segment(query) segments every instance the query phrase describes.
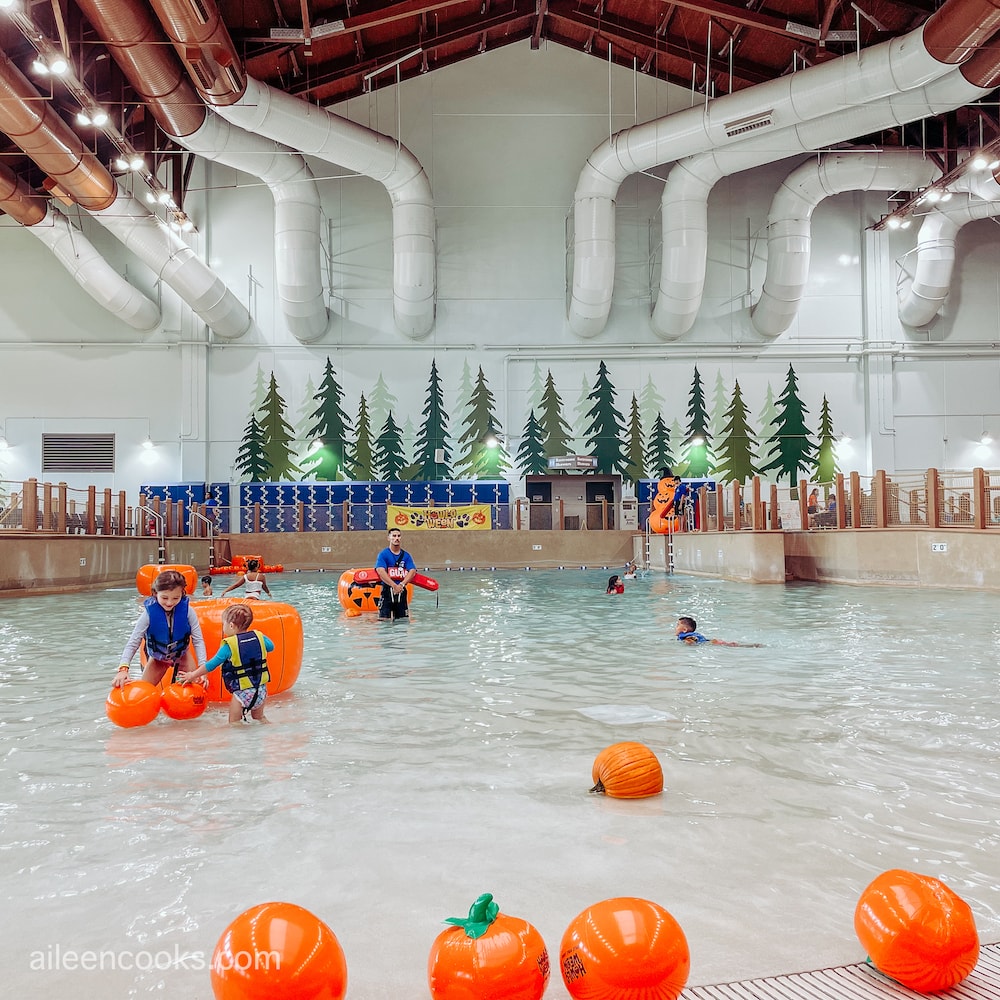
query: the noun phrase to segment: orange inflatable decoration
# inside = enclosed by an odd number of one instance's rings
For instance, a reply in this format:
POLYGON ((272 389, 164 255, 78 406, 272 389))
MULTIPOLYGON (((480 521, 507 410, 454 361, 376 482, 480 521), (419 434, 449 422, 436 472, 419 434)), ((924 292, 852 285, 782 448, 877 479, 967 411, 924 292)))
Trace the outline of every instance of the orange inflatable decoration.
POLYGON ((585 909, 570 924, 561 941, 560 964, 563 980, 570 994, 577 1000, 675 1000, 684 988, 690 971, 690 954, 684 933, 670 913, 656 903, 633 897, 607 899, 585 909))
POLYGON ((157 687, 146 681, 138 680, 110 690, 106 700, 106 713, 109 719, 118 726, 125 728, 144 726, 153 720, 159 712, 161 703, 161 692, 157 687))
MULTIPOLYGON (((345 610, 347 617, 356 617, 364 613, 377 613, 379 609, 377 603, 381 595, 382 582, 370 583, 355 583, 355 574, 359 571, 351 569, 343 573, 338 583, 338 597, 345 610)), ((406 589, 408 602, 412 600, 413 588, 412 584, 407 584, 406 589)))
POLYGON ((665 475, 659 480, 656 493, 651 503, 651 509, 649 517, 649 527, 651 532, 663 534, 680 531, 684 527, 678 502, 678 495, 681 491, 681 478, 671 475, 665 475))
MULTIPOLYGON (((226 598, 191 602, 200 622, 209 658, 220 648, 222 640, 221 616, 226 607, 239 602, 252 609, 254 617, 252 628, 259 630, 274 642, 275 649, 266 657, 271 680, 266 684, 267 694, 272 695, 288 689, 295 683, 300 672, 303 652, 303 629, 300 615, 293 606, 281 602, 226 598)), ((210 701, 229 703, 231 695, 222 685, 220 668, 208 674, 207 696, 210 701)), ((194 670, 197 665, 193 651, 189 646, 185 670, 194 670)), ((168 671, 161 684, 165 689, 174 679, 168 671)), ((143 666, 146 661, 145 648, 140 650, 143 666)))
POLYGON ((248 569, 248 563, 252 560, 256 560, 258 567, 256 571, 266 573, 283 573, 283 564, 265 565, 263 558, 258 555, 234 555, 229 566, 211 567, 209 572, 214 575, 223 574, 236 574, 245 573, 248 569))
POLYGON ((882 873, 862 892, 854 914, 855 931, 871 962, 880 972, 918 993, 935 993, 948 989, 964 980, 973 970, 979 958, 979 939, 972 912, 967 903, 937 878, 897 869, 882 873))
POLYGON ((347 991, 347 968, 344 954, 336 935, 324 922, 303 907, 284 902, 269 902, 254 907, 241 914, 225 928, 214 950, 211 966, 211 984, 216 1000, 342 1000, 347 991))
POLYGON ((140 594, 147 597, 152 595, 152 585, 158 575, 162 572, 169 570, 176 571, 184 575, 186 594, 193 595, 198 584, 198 573, 194 566, 179 564, 148 564, 140 567, 136 575, 136 587, 140 594))
POLYGON ((455 925, 441 932, 433 943, 428 960, 428 981, 433 1000, 540 1000, 548 982, 550 971, 548 951, 539 932, 526 920, 501 914, 490 893, 480 895, 470 909, 468 918, 449 918, 446 922, 455 925))
POLYGON ((205 689, 199 684, 189 684, 171 683, 162 689, 161 703, 162 709, 173 720, 186 720, 196 718, 203 714, 208 704, 208 699, 205 689))
POLYGON ((653 796, 662 792, 664 783, 661 765, 653 752, 643 744, 634 742, 622 742, 609 746, 600 752, 594 762, 592 770, 592 779, 595 783, 590 792, 603 793, 616 798, 640 798, 653 796))

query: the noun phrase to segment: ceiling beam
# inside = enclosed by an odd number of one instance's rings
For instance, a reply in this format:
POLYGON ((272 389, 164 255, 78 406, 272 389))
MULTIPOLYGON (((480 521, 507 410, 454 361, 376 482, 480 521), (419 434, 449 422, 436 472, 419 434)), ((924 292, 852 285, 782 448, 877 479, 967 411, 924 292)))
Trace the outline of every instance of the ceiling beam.
MULTIPOLYGON (((797 39, 805 37, 802 30, 796 30, 796 23, 786 18, 748 10, 745 6, 726 3, 719 0, 670 0, 671 5, 700 13, 726 21, 744 25, 763 31, 797 39)), ((803 26, 814 32, 818 29, 814 26, 803 26)))

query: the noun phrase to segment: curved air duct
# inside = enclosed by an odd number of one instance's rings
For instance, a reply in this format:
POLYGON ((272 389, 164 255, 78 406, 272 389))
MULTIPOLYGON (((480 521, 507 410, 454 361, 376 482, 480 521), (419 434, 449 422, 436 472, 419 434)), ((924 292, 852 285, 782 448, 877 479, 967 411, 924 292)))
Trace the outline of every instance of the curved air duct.
POLYGON ((317 184, 301 155, 266 138, 242 131, 209 113, 186 76, 180 62, 153 16, 139 0, 77 0, 77 4, 106 44, 113 58, 165 133, 189 151, 258 177, 269 187, 275 202, 275 260, 277 293, 288 329, 301 343, 312 343, 321 337, 329 325, 329 315, 325 305, 320 263, 320 199, 317 184))
POLYGON ((144 332, 154 329, 159 324, 160 314, 156 305, 126 281, 103 257, 82 233, 74 229, 67 218, 52 208, 48 199, 35 192, 6 166, 0 163, 0 208, 48 247, 83 290, 100 305, 135 329, 144 332))
POLYGON ((706 107, 692 108, 621 131, 592 151, 581 173, 574 197, 574 263, 572 296, 568 316, 571 327, 579 336, 593 337, 605 327, 610 310, 615 268, 615 199, 620 184, 629 175, 708 150, 748 141, 745 137, 753 131, 774 141, 773 133, 831 115, 854 110, 928 84, 962 62, 1000 27, 1000 0, 949 0, 919 29, 856 54, 842 57, 710 102, 706 107))
POLYGON ((966 204, 947 210, 935 206, 925 218, 919 231, 914 276, 904 280, 899 289, 899 317, 901 322, 912 327, 926 326, 935 318, 949 293, 955 258, 955 243, 958 232, 967 223, 981 219, 1000 216, 1000 178, 999 174, 973 175, 966 173, 948 187, 954 191, 966 190, 970 196, 966 204))
POLYGON ((767 267, 761 298, 750 313, 756 331, 766 336, 776 336, 789 328, 797 313, 808 277, 811 247, 811 219, 814 208, 825 198, 848 191, 913 191, 928 186, 942 173, 935 163, 918 151, 893 150, 877 152, 840 152, 826 155, 818 162, 811 160, 798 167, 785 179, 772 200, 769 216, 767 267))
POLYGON ((51 109, 48 103, 4 54, 0 53, 0 129, 57 182, 60 190, 89 212, 168 284, 219 337, 235 340, 252 326, 249 314, 218 277, 181 240, 134 198, 119 191, 113 178, 68 126, 51 109))
POLYGON ((212 0, 151 0, 151 4, 202 97, 224 118, 248 131, 259 133, 288 146, 379 181, 387 189, 392 205, 393 229, 393 303, 395 323, 399 331, 412 338, 424 337, 433 328, 435 305, 435 216, 429 182, 417 158, 405 147, 390 138, 244 76, 238 56, 212 0))

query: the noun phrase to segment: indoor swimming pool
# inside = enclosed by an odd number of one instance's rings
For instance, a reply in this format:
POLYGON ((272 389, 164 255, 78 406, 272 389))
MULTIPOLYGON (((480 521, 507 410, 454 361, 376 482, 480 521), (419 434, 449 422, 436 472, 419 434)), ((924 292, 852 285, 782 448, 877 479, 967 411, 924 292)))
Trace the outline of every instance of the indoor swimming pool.
POLYGON ((749 586, 652 573, 607 597, 607 570, 438 573, 439 594, 416 591, 408 624, 345 617, 337 598, 337 573, 271 575, 273 596, 300 609, 305 633, 304 667, 294 689, 267 702, 271 726, 228 726, 222 705, 187 723, 160 717, 144 729, 118 730, 105 717, 104 700, 138 609, 134 589, 6 600, 0 604, 0 875, 5 924, 0 952, 8 996, 99 999, 153 996, 210 1000, 208 963, 220 933, 237 914, 258 903, 281 899, 309 908, 335 931, 347 956, 350 1000, 424 1000, 429 947, 448 916, 462 916, 481 892, 540 929, 554 961, 547 997, 568 997, 557 967, 560 938, 572 918, 589 904, 612 896, 639 895, 667 907, 684 929, 692 955, 691 985, 786 973, 864 959, 852 927, 859 892, 881 871, 899 867, 939 877, 971 903, 983 942, 1000 939, 1000 732, 996 715, 1000 637, 996 594, 809 585, 749 586), (588 794, 595 754, 621 739, 646 743, 662 761, 666 791, 653 799, 626 802, 588 794), (673 636, 680 614, 693 615, 704 634, 763 647, 682 646, 673 636), (103 968, 82 968, 85 954, 104 955, 103 968))

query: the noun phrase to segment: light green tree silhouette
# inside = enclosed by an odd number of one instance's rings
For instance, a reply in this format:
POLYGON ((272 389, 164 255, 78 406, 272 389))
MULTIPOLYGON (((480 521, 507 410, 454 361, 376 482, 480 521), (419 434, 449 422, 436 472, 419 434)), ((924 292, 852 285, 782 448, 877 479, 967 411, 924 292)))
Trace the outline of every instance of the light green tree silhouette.
POLYGON ((293 449, 294 437, 293 430, 285 418, 285 402, 279 391, 273 371, 261 409, 260 427, 264 437, 264 458, 269 467, 272 481, 295 478, 302 473, 293 460, 293 449))
POLYGON ((652 428, 656 419, 663 411, 665 400, 657 388, 650 374, 640 394, 640 412, 643 426, 652 428))
POLYGON ((765 399, 757 418, 757 424, 759 429, 760 453, 758 457, 758 472, 774 457, 772 452, 777 431, 778 414, 772 386, 768 383, 765 394, 765 399))
POLYGON ((536 360, 533 370, 531 383, 527 391, 526 399, 528 410, 541 411, 541 402, 546 380, 542 378, 540 366, 536 360))
POLYGON ((344 477, 344 470, 349 467, 349 453, 348 434, 351 429, 350 419, 341 404, 345 394, 338 382, 331 361, 328 356, 322 381, 313 399, 319 404, 311 415, 313 421, 307 436, 318 445, 311 447, 305 463, 305 471, 312 473, 313 478, 323 481, 333 481, 344 477))
POLYGON ((390 411, 398 411, 398 400, 389 390, 380 372, 371 391, 368 395, 368 401, 369 417, 372 427, 376 428, 381 427, 390 411))
POLYGON ((548 472, 547 459, 543 438, 544 432, 542 426, 535 416, 535 410, 531 409, 523 431, 521 443, 516 454, 516 462, 522 475, 544 475, 548 472))
POLYGON ((738 379, 734 384, 731 402, 724 416, 721 443, 718 448, 715 474, 717 479, 724 482, 733 481, 745 482, 753 477, 757 472, 755 454, 757 443, 749 422, 749 411, 743 399, 738 379))
POLYGON ((787 477, 792 488, 792 498, 797 497, 797 482, 800 471, 804 472, 813 466, 815 461, 816 445, 811 439, 805 423, 805 416, 809 412, 798 395, 797 380, 793 367, 789 365, 784 389, 777 401, 778 416, 775 435, 772 439, 771 460, 760 469, 761 473, 776 471, 776 479, 787 477))
POLYGON ((624 417, 615 407, 615 388, 610 380, 607 366, 601 360, 596 380, 589 397, 593 403, 586 415, 590 420, 586 433, 588 453, 597 459, 597 471, 604 474, 626 473, 627 463, 622 447, 624 417))

